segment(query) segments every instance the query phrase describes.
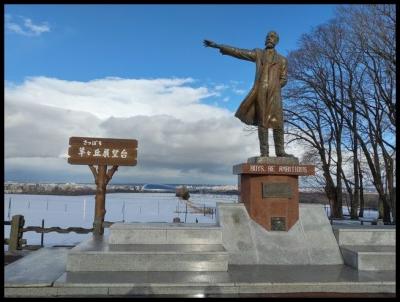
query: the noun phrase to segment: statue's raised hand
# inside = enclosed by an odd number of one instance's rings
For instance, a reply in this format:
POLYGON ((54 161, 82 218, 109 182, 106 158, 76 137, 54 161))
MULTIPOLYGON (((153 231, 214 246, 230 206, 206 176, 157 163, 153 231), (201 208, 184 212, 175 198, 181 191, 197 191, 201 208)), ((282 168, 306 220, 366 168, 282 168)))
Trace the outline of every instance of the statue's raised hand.
POLYGON ((219 48, 219 45, 214 42, 210 40, 205 39, 203 42, 204 46, 206 47, 219 48))

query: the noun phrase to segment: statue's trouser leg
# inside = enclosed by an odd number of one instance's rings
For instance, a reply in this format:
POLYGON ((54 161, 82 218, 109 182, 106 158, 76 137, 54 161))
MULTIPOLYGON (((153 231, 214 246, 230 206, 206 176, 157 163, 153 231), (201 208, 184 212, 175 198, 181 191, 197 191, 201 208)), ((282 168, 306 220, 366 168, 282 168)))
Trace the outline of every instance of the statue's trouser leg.
POLYGON ((270 156, 269 155, 268 135, 268 128, 266 128, 259 126, 258 129, 258 134, 260 145, 260 150, 261 156, 266 157, 270 156))
POLYGON ((274 139, 276 156, 283 157, 292 157, 293 155, 285 153, 284 148, 284 133, 282 128, 277 128, 279 129, 273 129, 273 135, 274 139))

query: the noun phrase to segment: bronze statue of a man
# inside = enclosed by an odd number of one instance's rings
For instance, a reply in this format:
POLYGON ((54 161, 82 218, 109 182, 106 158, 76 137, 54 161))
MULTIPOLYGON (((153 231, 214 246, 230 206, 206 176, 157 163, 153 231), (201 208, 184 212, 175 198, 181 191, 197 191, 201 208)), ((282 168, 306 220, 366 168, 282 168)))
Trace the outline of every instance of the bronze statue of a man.
POLYGON ((275 145, 276 156, 281 157, 292 157, 292 155, 285 153, 284 148, 283 119, 283 114, 281 96, 281 88, 287 83, 287 59, 276 52, 275 47, 280 39, 278 35, 275 31, 271 31, 266 35, 265 45, 265 49, 257 49, 250 50, 237 48, 226 45, 221 45, 209 40, 204 40, 204 46, 209 47, 218 48, 222 54, 229 55, 241 59, 251 61, 256 63, 256 74, 254 83, 252 88, 240 105, 235 115, 245 124, 258 126, 258 132, 261 156, 269 157, 268 134, 268 128, 272 128, 275 145))

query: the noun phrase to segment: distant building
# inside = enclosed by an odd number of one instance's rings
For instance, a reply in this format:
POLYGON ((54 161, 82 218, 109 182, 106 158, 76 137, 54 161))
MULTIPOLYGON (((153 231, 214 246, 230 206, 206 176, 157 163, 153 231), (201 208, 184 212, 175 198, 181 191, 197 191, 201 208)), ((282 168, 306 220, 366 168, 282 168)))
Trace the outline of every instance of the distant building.
POLYGON ((159 184, 146 184, 142 187, 142 191, 145 192, 160 192, 171 193, 175 193, 176 189, 175 187, 169 185, 159 184))

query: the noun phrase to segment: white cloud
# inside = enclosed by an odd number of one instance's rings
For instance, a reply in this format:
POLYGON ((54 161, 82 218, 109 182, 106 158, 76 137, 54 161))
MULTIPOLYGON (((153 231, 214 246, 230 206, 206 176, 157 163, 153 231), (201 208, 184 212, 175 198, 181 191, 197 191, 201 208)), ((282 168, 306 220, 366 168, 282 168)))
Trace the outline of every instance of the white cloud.
POLYGON ((110 117, 128 117, 136 115, 144 115, 148 116, 164 114, 185 120, 200 120, 211 116, 218 117, 230 116, 232 114, 227 110, 213 107, 200 103, 203 99, 217 94, 205 87, 194 87, 187 85, 193 83, 193 79, 131 79, 109 78, 94 80, 88 82, 68 81, 45 77, 27 78, 23 84, 18 87, 7 85, 6 96, 10 101, 17 100, 65 109, 87 112, 103 119, 110 117))
POLYGON ((233 89, 233 92, 236 94, 240 95, 244 95, 246 92, 246 90, 242 89, 233 89))
POLYGON ((6 95, 5 104, 5 158, 18 157, 41 157, 45 158, 58 157, 65 153, 68 148, 68 136, 79 136, 80 132, 84 136, 96 136, 101 134, 98 125, 100 121, 97 117, 87 113, 61 109, 52 107, 34 104, 18 100, 10 101, 6 95))
POLYGON ((40 24, 34 24, 32 20, 28 18, 21 16, 14 17, 6 13, 5 18, 5 28, 9 31, 18 34, 28 36, 39 36, 43 33, 50 32, 50 27, 47 22, 43 22, 40 24))
POLYGON ((117 180, 129 182, 151 181, 156 182, 190 182, 217 183, 236 182, 236 177, 232 175, 232 165, 245 161, 250 156, 255 156, 258 151, 256 135, 249 136, 244 132, 242 123, 228 110, 201 103, 202 99, 215 94, 206 87, 194 87, 193 79, 131 79, 107 78, 86 82, 70 81, 41 77, 27 79, 22 85, 5 84, 5 175, 16 175, 16 171, 30 175, 45 175, 53 173, 57 179, 64 173, 69 180, 74 170, 79 180, 87 172, 87 181, 91 180, 91 171, 75 166, 75 170, 68 165, 64 157, 68 149, 68 137, 73 136, 111 137, 138 139, 138 167, 124 167, 118 172, 117 180), (26 166, 25 172, 20 171, 21 166, 26 166))
POLYGON ((47 23, 43 23, 40 25, 33 24, 32 20, 28 18, 27 17, 24 21, 24 23, 25 27, 29 29, 30 32, 34 35, 39 35, 45 32, 49 32, 50 30, 50 28, 47 23))
POLYGON ((229 86, 224 84, 220 84, 218 85, 217 85, 213 88, 217 91, 221 91, 226 89, 230 87, 229 86))
MULTIPOLYGON (((92 175, 86 166, 72 166, 68 164, 65 155, 68 149, 68 139, 72 136, 107 137, 137 139, 139 143, 138 150, 138 165, 134 167, 121 167, 113 181, 120 182, 206 183, 236 183, 237 179, 232 173, 232 166, 259 154, 257 132, 243 131, 244 125, 227 109, 201 103, 202 99, 215 95, 214 90, 206 87, 195 87, 194 79, 132 79, 110 78, 99 79, 86 82, 70 81, 43 77, 27 78, 24 83, 17 85, 10 83, 5 83, 5 171, 6 179, 15 178, 24 174, 39 179, 52 179, 74 181, 92 181, 92 175)), ((271 156, 274 153, 271 140, 271 156)))

